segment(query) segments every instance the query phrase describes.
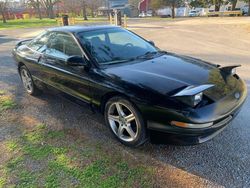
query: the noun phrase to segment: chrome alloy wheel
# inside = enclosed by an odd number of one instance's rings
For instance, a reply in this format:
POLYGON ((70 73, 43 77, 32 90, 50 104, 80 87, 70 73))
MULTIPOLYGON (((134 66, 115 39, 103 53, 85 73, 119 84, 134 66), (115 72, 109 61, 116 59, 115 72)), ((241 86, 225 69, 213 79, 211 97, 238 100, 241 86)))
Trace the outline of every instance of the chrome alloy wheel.
POLYGON ((112 104, 111 104, 108 110, 108 120, 111 128, 114 133, 122 140, 126 142, 131 142, 135 140, 137 138, 138 134, 138 126, 139 122, 137 119, 137 118, 129 107, 124 104, 120 102, 116 102, 112 104))
POLYGON ((32 79, 30 75, 26 69, 21 69, 20 76, 21 74, 22 81, 24 86, 28 93, 32 93, 34 89, 33 86, 33 84, 32 79))

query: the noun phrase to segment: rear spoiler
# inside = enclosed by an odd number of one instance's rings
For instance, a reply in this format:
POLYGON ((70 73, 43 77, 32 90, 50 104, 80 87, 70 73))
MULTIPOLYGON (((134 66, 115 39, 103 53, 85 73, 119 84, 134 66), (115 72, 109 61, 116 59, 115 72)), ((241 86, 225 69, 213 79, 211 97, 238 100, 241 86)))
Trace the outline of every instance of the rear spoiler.
POLYGON ((214 87, 214 85, 212 84, 204 84, 206 85, 194 86, 189 86, 180 91, 173 95, 173 97, 189 96, 193 96, 206 90, 212 87, 214 87))
POLYGON ((230 65, 232 66, 228 66, 220 67, 219 69, 224 72, 228 74, 231 74, 233 69, 239 67, 241 67, 241 65, 230 65))

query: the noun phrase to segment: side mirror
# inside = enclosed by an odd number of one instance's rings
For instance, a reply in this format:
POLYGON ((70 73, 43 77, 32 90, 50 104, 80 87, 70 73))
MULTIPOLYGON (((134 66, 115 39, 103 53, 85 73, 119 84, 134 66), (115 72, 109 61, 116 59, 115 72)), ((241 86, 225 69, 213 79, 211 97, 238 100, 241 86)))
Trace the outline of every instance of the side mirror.
POLYGON ((147 42, 153 46, 155 46, 155 43, 153 41, 149 41, 147 42))
POLYGON ((85 60, 82 56, 73 56, 69 57, 66 61, 66 64, 69 66, 83 66, 87 65, 87 64, 85 60))

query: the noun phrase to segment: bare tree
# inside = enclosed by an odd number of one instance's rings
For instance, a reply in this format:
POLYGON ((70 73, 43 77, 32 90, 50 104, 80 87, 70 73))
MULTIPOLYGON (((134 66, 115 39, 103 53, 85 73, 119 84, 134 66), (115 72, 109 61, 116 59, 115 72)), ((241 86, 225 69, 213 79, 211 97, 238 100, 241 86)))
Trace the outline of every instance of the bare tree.
POLYGON ((87 15, 87 4, 86 0, 81 0, 82 7, 83 15, 84 20, 88 20, 87 15))
POLYGON ((213 0, 212 2, 214 3, 215 7, 215 11, 220 11, 220 8, 223 3, 223 0, 213 0))
POLYGON ((80 15, 81 7, 81 2, 78 0, 61 0, 63 7, 64 12, 71 13, 73 13, 75 15, 80 15))
POLYGON ((41 7, 41 3, 40 0, 28 0, 27 3, 27 4, 35 9, 37 14, 38 14, 40 20, 41 19, 42 19, 41 7))
POLYGON ((151 4, 152 8, 156 9, 161 7, 163 6, 167 6, 171 7, 172 14, 172 18, 175 18, 175 8, 179 7, 180 5, 184 3, 184 0, 153 0, 155 1, 151 1, 151 4))
POLYGON ((6 15, 8 2, 7 0, 2 1, 0 0, 0 13, 2 16, 3 23, 7 23, 5 15, 6 15))
POLYGON ((43 5, 46 10, 47 16, 52 19, 55 17, 53 7, 54 9, 54 5, 59 2, 61 1, 59 0, 41 0, 41 4, 43 5))
POLYGON ((91 16, 94 17, 95 16, 94 13, 95 11, 98 7, 98 0, 91 0, 88 2, 88 6, 91 11, 91 16))
POLYGON ((236 6, 238 0, 228 0, 228 3, 229 1, 232 5, 232 10, 235 10, 236 6))
POLYGON ((183 3, 183 0, 165 0, 167 5, 169 5, 171 7, 172 13, 172 18, 175 18, 175 8, 176 8, 181 4, 183 3))

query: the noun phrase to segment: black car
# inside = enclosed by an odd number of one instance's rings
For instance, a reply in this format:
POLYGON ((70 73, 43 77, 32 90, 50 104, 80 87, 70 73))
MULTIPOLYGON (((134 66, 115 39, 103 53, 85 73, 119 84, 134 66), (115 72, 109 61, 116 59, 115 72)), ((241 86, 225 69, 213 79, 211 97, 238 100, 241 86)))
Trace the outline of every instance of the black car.
POLYGON ((204 142, 212 138, 225 128, 232 119, 236 116, 245 100, 247 95, 246 85, 235 72, 236 66, 221 67, 198 59, 174 54, 158 49, 154 44, 127 30, 113 26, 94 26, 90 27, 76 26, 69 26, 49 29, 34 39, 19 42, 13 50, 13 54, 18 66, 18 70, 27 92, 31 95, 37 95, 42 88, 41 83, 48 85, 89 104, 92 108, 97 109, 104 114, 106 123, 119 141, 128 146, 139 146, 147 140, 150 130, 166 133, 177 143, 186 144, 195 144, 204 142))

